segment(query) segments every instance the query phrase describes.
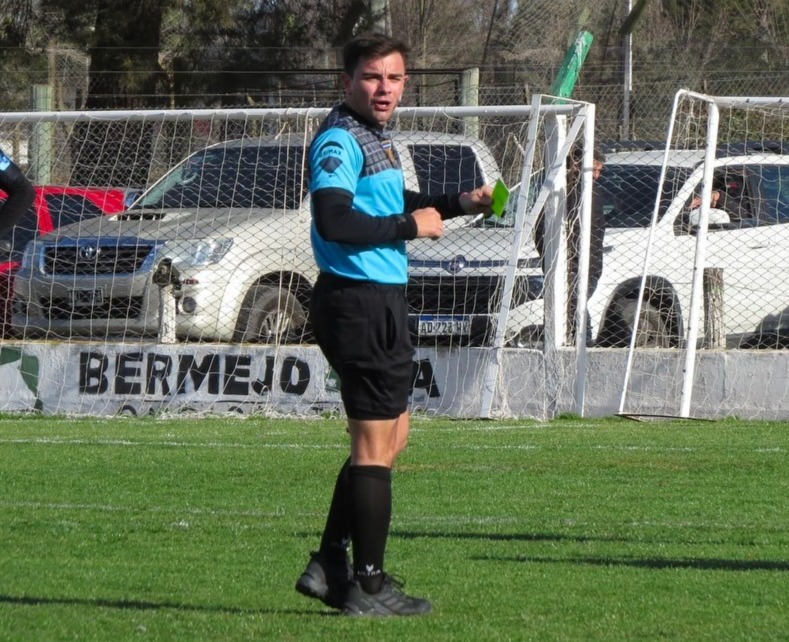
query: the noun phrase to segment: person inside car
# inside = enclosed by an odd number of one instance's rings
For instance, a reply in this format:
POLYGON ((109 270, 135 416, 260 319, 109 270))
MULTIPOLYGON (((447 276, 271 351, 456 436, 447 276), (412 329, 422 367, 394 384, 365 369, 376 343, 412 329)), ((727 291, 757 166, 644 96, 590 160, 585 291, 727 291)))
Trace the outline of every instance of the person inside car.
MULTIPOLYGON (((710 208, 709 223, 715 225, 737 223, 751 219, 753 215, 750 200, 745 196, 744 179, 741 175, 731 176, 719 175, 714 177, 710 201, 710 208)), ((696 227, 699 223, 700 215, 701 196, 697 193, 690 202, 689 224, 696 227)))
MULTIPOLYGON (((727 193, 725 180, 720 175, 713 178, 713 185, 711 193, 710 204, 710 209, 717 209, 726 210, 729 198, 727 193)), ((692 199, 689 207, 691 211, 698 210, 702 204, 701 194, 696 194, 692 199)))

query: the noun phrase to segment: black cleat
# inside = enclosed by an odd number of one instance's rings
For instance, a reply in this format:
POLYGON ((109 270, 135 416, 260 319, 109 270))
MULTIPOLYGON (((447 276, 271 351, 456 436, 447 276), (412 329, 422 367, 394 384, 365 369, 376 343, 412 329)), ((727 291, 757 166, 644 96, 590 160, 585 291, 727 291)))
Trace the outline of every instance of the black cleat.
POLYGON ((347 559, 341 564, 330 562, 321 552, 312 552, 308 565, 297 581, 295 587, 298 592, 306 596, 318 599, 331 608, 342 609, 352 581, 352 571, 347 559))
POLYGON ((380 592, 373 594, 366 593, 357 581, 353 583, 344 602, 343 614, 351 616, 401 616, 420 615, 430 613, 431 605, 429 601, 424 599, 408 596, 402 590, 405 583, 385 574, 380 592))

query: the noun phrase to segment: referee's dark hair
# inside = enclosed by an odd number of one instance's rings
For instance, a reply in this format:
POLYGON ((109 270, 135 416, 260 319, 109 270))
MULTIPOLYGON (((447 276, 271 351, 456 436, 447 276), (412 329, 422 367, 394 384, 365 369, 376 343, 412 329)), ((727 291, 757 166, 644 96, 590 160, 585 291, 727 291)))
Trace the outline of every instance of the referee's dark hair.
POLYGON ((346 44, 343 51, 343 67, 346 74, 352 76, 361 58, 381 58, 394 53, 400 53, 406 63, 410 47, 403 42, 381 33, 368 33, 355 37, 346 44))

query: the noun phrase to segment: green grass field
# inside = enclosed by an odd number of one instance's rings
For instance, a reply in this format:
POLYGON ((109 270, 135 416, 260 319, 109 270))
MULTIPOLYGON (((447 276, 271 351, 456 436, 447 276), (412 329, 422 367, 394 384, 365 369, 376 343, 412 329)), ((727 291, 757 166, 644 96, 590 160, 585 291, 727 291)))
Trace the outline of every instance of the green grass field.
POLYGON ((789 640, 789 424, 732 421, 639 423, 625 420, 485 421, 414 420, 410 445, 399 462, 394 479, 394 514, 387 561, 388 571, 407 577, 410 592, 432 599, 435 612, 428 617, 361 620, 342 617, 293 591, 293 584, 318 541, 336 472, 346 456, 347 440, 341 420, 189 419, 0 418, 0 640, 348 640, 395 641, 616 640, 789 640))

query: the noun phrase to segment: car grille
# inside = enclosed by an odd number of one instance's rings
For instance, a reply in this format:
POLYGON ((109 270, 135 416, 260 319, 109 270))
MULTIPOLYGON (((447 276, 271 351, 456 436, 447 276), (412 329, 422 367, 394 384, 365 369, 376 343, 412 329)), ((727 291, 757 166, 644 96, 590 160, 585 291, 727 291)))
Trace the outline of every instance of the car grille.
MULTIPOLYGON (((416 277, 409 279, 406 292, 410 314, 444 314, 465 315, 494 314, 498 311, 503 285, 503 276, 463 277, 443 276, 439 277, 416 277)), ((543 276, 516 276, 511 307, 515 307, 542 297, 543 283, 543 276)))
POLYGON ((44 251, 43 272, 48 275, 101 275, 130 274, 138 270, 155 246, 151 244, 105 245, 94 245, 88 246, 84 245, 72 246, 55 245, 46 247, 44 251))
POLYGON ((142 297, 118 297, 108 299, 99 303, 72 306, 66 298, 57 298, 43 299, 39 302, 50 320, 78 320, 93 319, 97 320, 118 319, 136 319, 141 315, 143 301, 142 297))

